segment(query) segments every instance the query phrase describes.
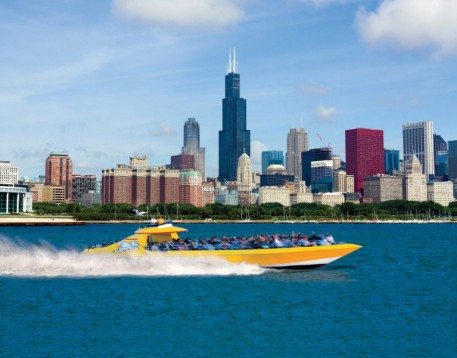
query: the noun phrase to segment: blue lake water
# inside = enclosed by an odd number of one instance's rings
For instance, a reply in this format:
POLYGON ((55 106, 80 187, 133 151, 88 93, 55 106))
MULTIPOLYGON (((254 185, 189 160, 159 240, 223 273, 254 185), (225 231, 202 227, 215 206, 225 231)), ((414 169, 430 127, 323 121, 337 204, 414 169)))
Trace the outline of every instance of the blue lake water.
POLYGON ((153 261, 122 258, 79 257, 79 251, 93 243, 121 239, 135 230, 139 225, 107 225, 74 227, 0 227, 0 357, 82 356, 143 357, 434 357, 457 357, 456 302, 457 291, 456 278, 457 226, 448 224, 374 224, 370 225, 344 224, 205 224, 182 225, 191 229, 186 236, 198 238, 214 235, 239 235, 256 233, 329 232, 338 240, 363 245, 362 249, 327 266, 315 270, 297 271, 267 270, 247 265, 232 265, 221 262, 181 261, 171 260, 153 261))

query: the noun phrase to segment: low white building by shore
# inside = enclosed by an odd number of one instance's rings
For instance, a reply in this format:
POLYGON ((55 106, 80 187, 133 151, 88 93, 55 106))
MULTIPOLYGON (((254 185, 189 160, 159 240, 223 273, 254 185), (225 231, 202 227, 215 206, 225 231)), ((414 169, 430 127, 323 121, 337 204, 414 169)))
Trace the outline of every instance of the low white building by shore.
POLYGON ((19 174, 18 169, 16 166, 8 161, 0 161, 0 214, 6 214, 26 212, 32 212, 32 194, 27 191, 27 185, 18 185, 19 174))
POLYGON ((0 185, 0 214, 6 214, 26 212, 32 212, 32 193, 28 192, 26 187, 14 185, 0 185))

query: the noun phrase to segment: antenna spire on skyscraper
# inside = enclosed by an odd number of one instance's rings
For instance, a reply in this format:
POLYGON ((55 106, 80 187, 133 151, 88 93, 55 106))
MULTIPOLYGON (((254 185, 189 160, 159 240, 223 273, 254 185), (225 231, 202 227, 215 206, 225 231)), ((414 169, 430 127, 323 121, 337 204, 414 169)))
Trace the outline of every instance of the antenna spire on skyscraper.
POLYGON ((232 73, 232 62, 231 53, 231 49, 229 49, 229 58, 228 69, 228 73, 232 73))
POLYGON ((238 69, 238 64, 236 60, 236 50, 234 47, 233 52, 233 59, 232 56, 232 52, 230 48, 229 51, 229 62, 227 68, 227 73, 237 73, 238 69))
POLYGON ((233 67, 233 73, 237 73, 237 68, 236 53, 236 48, 234 48, 234 52, 233 67))

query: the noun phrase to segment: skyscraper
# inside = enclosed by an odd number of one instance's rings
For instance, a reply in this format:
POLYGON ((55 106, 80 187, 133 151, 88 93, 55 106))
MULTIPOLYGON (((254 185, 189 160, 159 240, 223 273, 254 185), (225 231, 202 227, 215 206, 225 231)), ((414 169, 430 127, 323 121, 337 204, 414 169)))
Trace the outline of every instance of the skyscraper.
POLYGON ((322 160, 318 161, 311 161, 311 187, 313 193, 319 193, 332 192, 333 182, 333 160, 322 160))
POLYGON ((450 179, 457 179, 457 140, 453 140, 448 142, 448 172, 450 179))
POLYGON ((297 178, 301 180, 302 178, 302 172, 301 157, 301 153, 308 150, 308 137, 307 133, 304 128, 291 128, 287 136, 286 168, 288 172, 288 174, 293 175, 297 178))
POLYGON ((262 174, 266 174, 266 170, 269 166, 273 164, 284 165, 284 156, 283 151, 277 150, 272 150, 268 151, 263 151, 262 154, 262 174))
POLYGON ((355 192, 360 192, 363 188, 363 179, 373 175, 385 173, 384 142, 383 137, 383 131, 379 130, 360 128, 348 130, 345 131, 346 155, 346 171, 348 175, 354 175, 354 188, 355 192))
POLYGON ((406 173, 403 177, 403 190, 404 200, 413 201, 417 201, 421 202, 427 200, 427 180, 426 176, 423 172, 421 164, 419 160, 415 154, 413 154, 410 159, 405 162, 405 171, 406 173))
POLYGON ((301 153, 301 160, 302 180, 304 180, 307 186, 311 186, 312 182, 311 166, 311 162, 316 161, 328 160, 332 160, 332 150, 328 146, 324 148, 315 148, 305 151, 301 153))
POLYGON ((239 204, 244 206, 250 204, 250 200, 252 188, 252 165, 250 157, 244 152, 239 158, 237 168, 237 178, 238 196, 238 200, 239 204))
POLYGON ((237 178, 237 171, 238 159, 244 152, 250 157, 250 130, 247 130, 246 123, 246 100, 240 97, 240 76, 238 73, 238 65, 236 59, 235 49, 232 58, 232 54, 229 55, 229 62, 227 68, 227 74, 225 77, 225 97, 223 100, 223 108, 222 129, 219 133, 219 174, 218 179, 223 182, 226 181, 235 181, 237 178))
POLYGON ((448 174, 448 154, 447 150, 445 151, 437 151, 435 157, 435 176, 441 178, 447 174, 448 174))
POLYGON ((448 147, 447 142, 439 135, 435 134, 433 135, 434 147, 435 174, 437 176, 442 177, 447 174, 448 166, 447 157, 447 153, 448 147))
POLYGON ((13 164, 8 161, 0 161, 0 185, 14 185, 18 184, 19 176, 19 174, 17 166, 13 164))
POLYGON ((184 145, 182 148, 182 154, 192 154, 195 159, 195 169, 201 173, 201 177, 204 182, 205 178, 205 148, 200 148, 200 130, 199 123, 193 118, 188 118, 184 125, 184 145))
POLYGON ((386 149, 384 150, 385 160, 385 173, 388 174, 392 174, 399 171, 400 169, 400 155, 399 150, 391 149, 386 149))
POLYGON ((447 151, 448 147, 447 142, 443 139, 441 135, 433 134, 434 153, 434 154, 436 158, 436 153, 439 151, 447 151))
POLYGON ((200 171, 187 171, 185 172, 181 172, 179 176, 180 180, 179 185, 179 202, 191 204, 197 207, 203 207, 202 197, 203 199, 202 184, 202 179, 200 171))
POLYGON ((61 153, 51 152, 49 156, 46 160, 45 169, 45 185, 50 185, 65 186, 65 200, 70 202, 72 198, 72 178, 73 174, 72 169, 72 161, 70 157, 66 154, 61 153))
POLYGON ((433 178, 435 172, 434 163, 434 152, 433 129, 433 122, 428 121, 426 122, 412 123, 403 125, 403 150, 404 160, 405 164, 414 155, 416 155, 422 166, 422 171, 426 176, 427 180, 433 178))

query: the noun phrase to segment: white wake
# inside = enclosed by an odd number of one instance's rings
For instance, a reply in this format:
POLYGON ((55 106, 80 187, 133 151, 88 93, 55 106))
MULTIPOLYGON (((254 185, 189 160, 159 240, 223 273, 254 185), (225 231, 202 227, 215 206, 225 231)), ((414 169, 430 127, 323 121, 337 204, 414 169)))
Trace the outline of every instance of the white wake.
POLYGON ((0 237, 0 276, 37 277, 85 277, 130 276, 190 276, 257 275, 266 271, 256 265, 240 264, 232 264, 217 258, 190 258, 145 256, 141 257, 122 257, 107 255, 85 255, 73 250, 59 250, 45 243, 39 245, 22 242, 17 243, 5 238, 0 237))

